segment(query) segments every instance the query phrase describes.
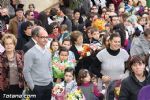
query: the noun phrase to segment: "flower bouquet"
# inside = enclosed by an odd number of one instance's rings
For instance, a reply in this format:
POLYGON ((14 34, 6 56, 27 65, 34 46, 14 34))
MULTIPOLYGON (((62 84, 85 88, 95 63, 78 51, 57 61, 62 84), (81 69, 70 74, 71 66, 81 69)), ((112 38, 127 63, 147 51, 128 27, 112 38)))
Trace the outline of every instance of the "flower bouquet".
POLYGON ((65 91, 64 87, 59 84, 56 84, 53 89, 52 92, 53 98, 54 96, 56 100, 64 100, 65 91))
POLYGON ((85 100, 84 96, 82 92, 82 91, 77 89, 77 90, 72 93, 67 94, 66 99, 67 100, 85 100))
POLYGON ((88 56, 92 55, 91 54, 91 49, 89 45, 90 44, 83 44, 82 48, 84 49, 80 52, 80 54, 82 58, 88 56))
POLYGON ((96 19, 92 22, 92 26, 100 31, 105 30, 105 24, 106 24, 105 20, 101 19, 96 19))
POLYGON ((115 85, 114 91, 115 97, 117 100, 118 100, 120 92, 121 82, 121 80, 116 80, 115 85))

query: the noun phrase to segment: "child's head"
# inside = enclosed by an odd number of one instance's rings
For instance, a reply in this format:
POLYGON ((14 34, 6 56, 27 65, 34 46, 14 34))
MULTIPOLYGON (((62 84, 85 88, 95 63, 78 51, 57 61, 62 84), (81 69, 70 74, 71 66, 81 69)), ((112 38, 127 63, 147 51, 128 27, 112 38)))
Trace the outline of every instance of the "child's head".
POLYGON ((91 32, 92 38, 97 39, 95 40, 99 40, 100 34, 98 29, 92 29, 91 32))
POLYGON ((84 83, 91 82, 91 78, 90 73, 87 69, 81 69, 78 74, 77 82, 79 86, 80 85, 84 83))
POLYGON ((56 39, 54 39, 51 41, 50 48, 52 51, 57 51, 58 50, 60 45, 59 46, 59 41, 56 39))
POLYGON ((98 79, 96 75, 92 74, 91 79, 92 83, 96 85, 97 85, 98 81, 98 79))
POLYGON ((70 50, 70 49, 72 45, 71 40, 69 38, 65 38, 62 43, 62 46, 69 50, 70 50))
POLYGON ((70 67, 69 67, 65 69, 64 74, 64 78, 65 82, 69 83, 70 82, 74 79, 75 73, 74 69, 70 67))
POLYGON ((61 33, 66 32, 64 31, 69 31, 67 30, 68 28, 66 24, 62 24, 60 27, 61 33))
POLYGON ((64 48, 66 47, 61 47, 59 51, 59 56, 61 61, 69 60, 68 59, 69 53, 68 49, 64 48))

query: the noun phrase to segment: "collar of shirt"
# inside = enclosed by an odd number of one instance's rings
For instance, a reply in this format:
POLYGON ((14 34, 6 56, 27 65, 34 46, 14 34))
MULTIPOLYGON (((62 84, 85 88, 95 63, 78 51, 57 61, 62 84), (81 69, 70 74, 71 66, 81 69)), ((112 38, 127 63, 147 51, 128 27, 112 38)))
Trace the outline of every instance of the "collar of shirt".
POLYGON ((39 46, 37 43, 35 46, 40 52, 44 54, 46 51, 46 46, 44 49, 39 46))
POLYGON ((36 40, 32 38, 32 40, 33 40, 36 45, 37 43, 37 41, 36 40))

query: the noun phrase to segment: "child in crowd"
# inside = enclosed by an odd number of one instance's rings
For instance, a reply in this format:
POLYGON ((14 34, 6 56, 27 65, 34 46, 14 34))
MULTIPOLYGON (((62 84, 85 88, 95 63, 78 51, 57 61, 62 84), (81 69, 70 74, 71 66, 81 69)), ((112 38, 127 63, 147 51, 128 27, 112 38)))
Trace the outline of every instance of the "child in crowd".
MULTIPOLYGON (((65 38, 62 42, 62 45, 60 46, 64 47, 69 51, 68 60, 74 63, 76 63, 76 60, 73 52, 69 50, 71 49, 70 48, 72 45, 71 40, 69 38, 65 38)), ((58 52, 60 51, 57 51, 54 56, 58 56, 58 52)))
POLYGON ((62 42, 62 46, 66 48, 68 51, 69 49, 69 55, 68 60, 73 61, 71 62, 76 62, 74 54, 71 50, 70 52, 70 49, 72 45, 71 40, 69 38, 65 38, 62 42))
POLYGON ((64 24, 60 26, 61 33, 58 39, 60 44, 62 44, 62 43, 64 39, 69 37, 69 35, 70 35, 68 30, 66 29, 68 28, 66 24, 64 24))
POLYGON ((100 50, 102 46, 102 43, 100 41, 100 34, 98 29, 92 29, 91 32, 92 40, 90 44, 91 45, 93 50, 95 51, 96 50, 100 50))
POLYGON ((56 100, 67 100, 64 98, 67 98, 67 96, 69 93, 73 93, 78 89, 76 81, 74 80, 75 72, 74 74, 74 69, 70 67, 69 67, 65 69, 64 74, 64 81, 59 84, 59 85, 55 85, 52 91, 53 91, 53 96, 55 99, 56 100), (60 89, 59 88, 58 86, 59 86, 60 85, 60 86, 63 90, 62 91, 59 95, 57 93, 56 95, 56 90, 60 89))
POLYGON ((54 56, 59 49, 60 46, 58 40, 57 39, 53 39, 51 42, 50 46, 50 50, 52 54, 52 58, 54 56))
POLYGON ((74 68, 75 67, 75 63, 68 60, 69 51, 65 48, 63 47, 61 47, 58 53, 58 56, 54 56, 52 59, 52 66, 53 72, 54 82, 59 83, 63 80, 64 76, 64 72, 65 68, 70 67, 74 68))
POLYGON ((77 81, 79 87, 83 93, 86 99, 87 100, 98 100, 99 98, 100 96, 101 98, 102 94, 98 89, 97 85, 92 83, 92 79, 89 71, 85 69, 81 69, 79 72, 78 76, 77 81))
POLYGON ((74 79, 75 75, 74 68, 69 67, 65 69, 64 74, 64 81, 62 82, 61 83, 62 86, 66 88, 65 89, 66 95, 68 93, 75 92, 73 91, 77 90, 77 84, 75 80, 74 79))

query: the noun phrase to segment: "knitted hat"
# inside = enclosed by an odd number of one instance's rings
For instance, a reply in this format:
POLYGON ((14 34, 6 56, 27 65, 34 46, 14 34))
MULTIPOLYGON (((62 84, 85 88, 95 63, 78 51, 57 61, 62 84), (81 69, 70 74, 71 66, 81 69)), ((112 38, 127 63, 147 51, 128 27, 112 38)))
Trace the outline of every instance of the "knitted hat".
POLYGON ((16 9, 15 12, 20 11, 25 11, 23 9, 24 5, 23 4, 19 4, 16 9))

